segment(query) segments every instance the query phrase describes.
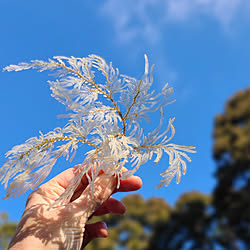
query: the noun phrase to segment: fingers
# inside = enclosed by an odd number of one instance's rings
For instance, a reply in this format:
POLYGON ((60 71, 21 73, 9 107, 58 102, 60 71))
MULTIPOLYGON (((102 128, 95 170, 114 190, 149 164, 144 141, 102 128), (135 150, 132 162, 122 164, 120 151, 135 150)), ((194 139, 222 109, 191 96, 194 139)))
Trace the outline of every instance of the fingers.
POLYGON ((114 190, 114 192, 124 192, 135 191, 141 188, 142 184, 142 181, 140 177, 136 176, 132 176, 128 178, 123 180, 120 180, 120 186, 119 188, 114 190))
MULTIPOLYGON (((125 180, 120 180, 120 186, 117 190, 116 186, 113 193, 120 192, 124 192, 135 191, 141 188, 142 184, 142 181, 140 177, 136 176, 132 176, 125 180)), ((80 184, 76 190, 74 194, 71 199, 71 201, 73 201, 77 199, 82 193, 85 188, 87 187, 88 183, 86 176, 84 176, 80 184)))
POLYGON ((108 213, 119 214, 124 214, 126 210, 126 208, 124 204, 116 199, 112 197, 110 197, 104 204, 99 207, 93 215, 96 216, 100 216, 108 213))
MULTIPOLYGON (((43 192, 38 194, 41 200, 41 198, 46 192, 46 196, 50 201, 51 199, 50 203, 57 199, 65 190, 68 186, 73 178, 78 174, 74 171, 80 166, 78 165, 77 165, 72 168, 66 170, 61 173, 43 185, 38 189, 43 192)), ((116 184, 112 192, 112 193, 121 192, 126 192, 138 190, 142 185, 142 181, 139 177, 135 176, 132 176, 124 180, 120 180, 120 185, 118 189, 116 188, 116 184)), ((79 198, 88 185, 88 180, 86 176, 86 174, 82 179, 79 185, 76 189, 71 199, 71 203, 72 202, 79 198)), ((109 178, 116 179, 112 176, 109 176, 109 178)), ((100 172, 99 175, 100 175, 104 174, 100 172)))
POLYGON ((117 182, 115 177, 104 174, 99 175, 96 180, 94 184, 94 197, 91 193, 91 189, 89 185, 87 187, 78 198, 71 202, 72 205, 82 211, 85 215, 85 216, 89 217, 95 213, 99 215, 112 212, 113 213, 123 214, 125 211, 124 205, 120 202, 113 198, 108 199, 112 193, 117 192, 123 192, 132 191, 136 190, 140 188, 142 184, 142 180, 138 177, 132 176, 125 180, 121 180, 119 189, 116 189, 117 182))
POLYGON ((108 236, 108 234, 107 225, 103 222, 95 222, 97 223, 87 224, 85 228, 85 229, 83 242, 82 247, 83 248, 92 240, 95 238, 100 237, 104 238, 108 236))
POLYGON ((81 196, 69 204, 67 204, 71 207, 72 206, 76 208, 88 217, 89 217, 108 199, 115 189, 116 185, 116 178, 112 176, 110 176, 106 174, 100 174, 96 179, 94 185, 94 192, 92 196, 90 185, 88 185, 86 189, 82 192, 81 196))
MULTIPOLYGON (((49 181, 48 183, 52 182, 57 182, 58 184, 59 185, 65 189, 69 186, 70 182, 70 181, 79 173, 74 171, 81 165, 79 164, 73 167, 66 170, 61 173, 49 181)), ((127 179, 123 180, 120 181, 120 186, 119 190, 120 192, 124 192, 136 190, 140 188, 142 184, 142 182, 139 177, 132 176, 127 179)), ((76 190, 77 191, 81 191, 85 189, 88 184, 88 180, 85 174, 80 184, 76 190)), ((126 171, 125 167, 122 171, 126 171)), ((102 172, 98 173, 100 174, 104 173, 102 172)))

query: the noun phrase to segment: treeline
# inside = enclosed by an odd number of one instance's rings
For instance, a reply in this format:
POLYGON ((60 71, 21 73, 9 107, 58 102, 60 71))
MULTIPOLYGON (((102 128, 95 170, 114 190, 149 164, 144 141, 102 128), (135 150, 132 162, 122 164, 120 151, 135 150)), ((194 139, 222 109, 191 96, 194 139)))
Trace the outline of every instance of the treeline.
MULTIPOLYGON (((126 206, 127 210, 126 214, 122 216, 110 214, 96 218, 92 218, 92 222, 102 220, 106 222, 109 228, 109 237, 106 239, 97 239, 91 242, 86 248, 87 250, 108 249, 106 250, 119 249, 139 250, 142 249, 148 250, 167 249, 226 249, 233 250, 250 249, 250 88, 237 93, 226 103, 224 112, 215 117, 213 137, 214 139, 213 156, 217 165, 215 172, 216 186, 211 195, 208 195, 195 191, 182 194, 172 208, 164 199, 157 198, 153 198, 146 200, 138 194, 128 195, 121 199, 126 206)), ((9 241, 15 230, 15 223, 9 223, 5 212, 0 217, 0 240, 2 248, 5 249, 9 241)))
POLYGON ((173 208, 162 199, 152 198, 146 201, 140 195, 128 195, 123 200, 128 210, 124 216, 108 215, 102 218, 107 222, 109 229, 109 239, 97 239, 90 244, 87 249, 132 249, 136 250, 143 249, 148 249, 152 250, 161 249, 230 249, 250 249, 250 88, 237 93, 226 103, 224 112, 215 117, 213 137, 214 139, 213 156, 217 165, 215 173, 215 177, 217 181, 215 188, 210 196, 195 191, 181 195, 173 208))

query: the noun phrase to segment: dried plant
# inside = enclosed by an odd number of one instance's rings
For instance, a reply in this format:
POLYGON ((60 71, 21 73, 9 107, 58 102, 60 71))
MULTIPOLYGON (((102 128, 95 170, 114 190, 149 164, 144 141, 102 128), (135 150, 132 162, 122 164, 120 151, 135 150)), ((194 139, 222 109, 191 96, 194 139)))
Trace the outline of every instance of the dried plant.
POLYGON ((145 54, 145 71, 141 81, 126 75, 120 75, 118 69, 113 68, 112 63, 108 64, 104 59, 96 55, 90 55, 85 58, 81 58, 57 56, 47 62, 39 60, 7 66, 4 70, 11 71, 19 71, 33 68, 41 72, 46 70, 55 71, 56 81, 48 81, 54 98, 65 105, 69 112, 65 115, 69 120, 65 127, 55 129, 46 134, 41 133, 39 137, 32 137, 22 144, 15 146, 6 153, 6 161, 0 169, 0 180, 7 190, 6 198, 18 196, 30 189, 34 189, 46 178, 59 157, 64 156, 72 161, 80 143, 87 144, 93 148, 86 153, 86 157, 80 166, 76 170, 78 174, 72 181, 70 185, 56 202, 58 206, 69 202, 83 175, 87 176, 93 193, 95 180, 100 170, 111 175, 117 176, 118 180, 127 178, 135 173, 138 168, 149 160, 155 155, 154 163, 158 163, 165 151, 169 157, 169 167, 161 174, 163 178, 158 186, 169 185, 174 176, 179 184, 181 175, 186 173, 186 160, 191 161, 186 152, 194 153, 194 146, 185 146, 169 143, 175 133, 173 122, 175 118, 169 119, 167 127, 163 123, 163 108, 170 103, 169 97, 173 90, 166 84, 158 95, 149 90, 153 82, 152 66, 149 73, 148 58, 145 54), (160 119, 159 126, 145 136, 142 127, 144 120, 149 121, 148 113, 160 111, 160 119), (129 171, 122 173, 121 169, 127 163, 129 171))

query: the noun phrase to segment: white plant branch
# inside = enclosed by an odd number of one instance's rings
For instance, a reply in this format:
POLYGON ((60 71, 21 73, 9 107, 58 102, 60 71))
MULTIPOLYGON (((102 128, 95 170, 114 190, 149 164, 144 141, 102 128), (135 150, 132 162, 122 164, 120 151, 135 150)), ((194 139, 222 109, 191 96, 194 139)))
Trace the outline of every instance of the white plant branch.
POLYGON ((159 162, 165 152, 169 157, 169 167, 160 175, 164 178, 157 187, 168 185, 175 176, 178 184, 182 174, 186 174, 186 161, 192 161, 186 153, 195 153, 194 146, 185 146, 169 143, 174 136, 175 132, 173 123, 175 118, 169 120, 168 126, 164 129, 164 121, 163 110, 170 102, 169 97, 174 90, 166 84, 160 93, 156 94, 150 90, 153 80, 153 66, 150 71, 147 57, 145 54, 145 72, 140 80, 124 75, 119 75, 119 70, 113 68, 112 63, 108 63, 98 55, 91 55, 85 58, 81 58, 57 56, 47 62, 39 60, 7 66, 4 70, 9 71, 19 71, 29 69, 36 69, 41 72, 46 70, 55 71, 56 81, 48 81, 54 98, 66 106, 68 112, 65 116, 69 118, 68 124, 63 128, 58 128, 46 134, 41 133, 39 137, 33 137, 22 144, 14 147, 6 154, 6 161, 0 169, 0 180, 7 190, 6 198, 18 196, 42 183, 49 173, 59 157, 64 156, 68 159, 72 160, 80 144, 88 144, 92 149, 86 153, 85 159, 76 171, 78 173, 66 190, 56 202, 57 205, 67 204, 70 200, 82 177, 86 174, 90 184, 92 192, 94 191, 94 182, 100 170, 111 175, 116 175, 118 180, 127 178, 136 172, 140 166, 155 157, 155 164, 159 162), (160 110, 161 118, 158 127, 146 135, 142 131, 143 120, 149 121, 149 114, 160 110), (125 174, 120 170, 129 162, 131 167, 125 174))

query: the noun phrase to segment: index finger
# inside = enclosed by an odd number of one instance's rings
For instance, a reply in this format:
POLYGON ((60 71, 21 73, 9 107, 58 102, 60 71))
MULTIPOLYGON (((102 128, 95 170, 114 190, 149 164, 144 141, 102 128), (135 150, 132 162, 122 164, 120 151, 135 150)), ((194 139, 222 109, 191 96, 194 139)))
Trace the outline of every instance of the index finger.
POLYGON ((120 180, 120 187, 117 189, 116 187, 113 193, 120 192, 124 192, 135 191, 141 188, 142 184, 142 181, 140 177, 136 176, 132 176, 128 178, 123 180, 120 180))
MULTIPOLYGON (((55 183, 61 187, 62 187, 61 193, 69 186, 73 178, 76 177, 79 172, 74 171, 80 166, 78 165, 75 166, 64 171, 55 177, 53 178, 48 182, 43 185, 45 185, 50 187, 53 186, 52 183, 55 183)), ((113 193, 120 192, 124 192, 135 191, 139 189, 142 185, 142 181, 140 177, 136 176, 132 176, 124 180, 120 180, 120 183, 119 188, 115 188, 113 192, 113 193)), ((71 201, 73 201, 78 198, 88 185, 89 184, 86 175, 84 175, 79 185, 76 189, 71 199, 71 201)), ((128 169, 124 168, 122 170, 123 172, 128 171, 126 170, 128 169)))
MULTIPOLYGON (((142 181, 140 177, 136 176, 132 176, 128 178, 123 180, 120 180, 120 185, 118 189, 116 188, 114 192, 125 192, 138 190, 142 185, 142 181)), ((56 181, 59 185, 65 189, 68 187, 71 181, 79 172, 75 172, 75 170, 81 165, 77 165, 64 171, 49 181, 56 181)), ((77 186, 76 192, 80 191, 80 192, 84 190, 87 186, 88 184, 88 180, 86 176, 87 175, 84 175, 78 187, 77 186)), ((125 172, 128 170, 124 167, 121 171, 125 172)))

